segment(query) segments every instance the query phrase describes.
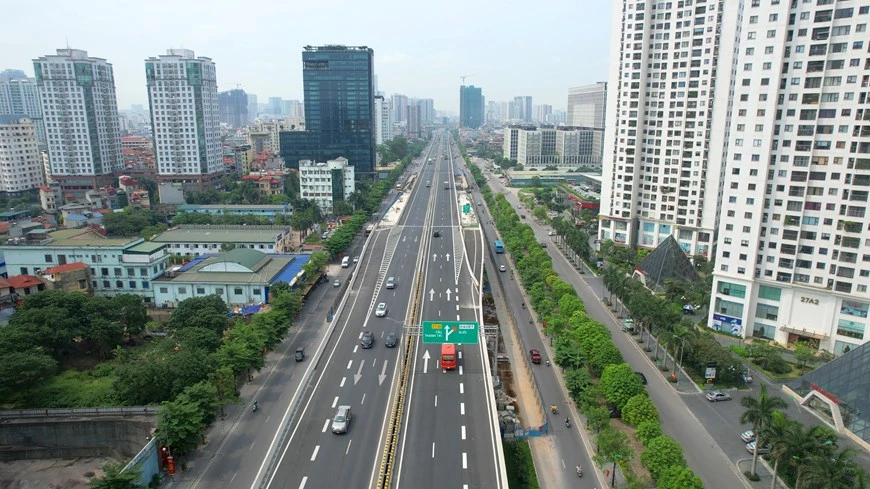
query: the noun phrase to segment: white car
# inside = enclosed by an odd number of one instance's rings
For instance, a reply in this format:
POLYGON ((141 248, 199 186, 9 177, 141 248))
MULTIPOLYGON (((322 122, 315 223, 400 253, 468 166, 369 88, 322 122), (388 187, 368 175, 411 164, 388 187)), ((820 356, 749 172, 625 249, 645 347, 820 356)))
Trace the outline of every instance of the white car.
POLYGON ((548 236, 555 236, 556 234, 556 232, 551 230, 551 231, 548 232, 548 236))
POLYGON ((359 259, 359 256, 355 256, 353 259, 353 263, 358 263, 359 259))
POLYGON ((713 402, 726 401, 732 399, 731 395, 725 392, 717 390, 707 392, 706 397, 708 401, 713 402))
POLYGON ((385 317, 387 314, 387 308, 385 303, 379 303, 376 308, 375 315, 377 317, 385 317))
POLYGON ((753 431, 749 430, 744 432, 740 435, 741 439, 744 443, 749 443, 755 441, 755 435, 753 431))
POLYGON ((506 266, 504 265, 500 265, 499 268, 500 272, 505 272, 506 270, 506 266))

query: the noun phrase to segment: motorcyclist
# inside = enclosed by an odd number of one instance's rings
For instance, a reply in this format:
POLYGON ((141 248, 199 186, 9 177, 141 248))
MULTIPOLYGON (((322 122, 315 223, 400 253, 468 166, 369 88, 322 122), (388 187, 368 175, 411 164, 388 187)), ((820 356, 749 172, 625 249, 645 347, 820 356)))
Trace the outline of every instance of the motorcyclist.
POLYGON ((566 427, 570 427, 570 420, 567 416, 565 420, 566 427))
POLYGON ((255 400, 253 403, 253 410, 255 413, 258 409, 258 401, 255 400))
POLYGON ((551 364, 549 360, 546 360, 546 366, 550 366, 551 364))
POLYGON ((582 469, 580 465, 577 465, 576 467, 576 471, 578 476, 582 476, 582 469))

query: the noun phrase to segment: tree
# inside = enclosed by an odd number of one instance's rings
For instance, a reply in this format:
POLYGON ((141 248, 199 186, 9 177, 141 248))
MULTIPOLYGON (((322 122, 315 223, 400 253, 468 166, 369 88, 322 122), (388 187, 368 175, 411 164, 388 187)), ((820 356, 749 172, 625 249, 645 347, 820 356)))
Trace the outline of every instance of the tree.
POLYGON ((763 432, 769 424, 775 412, 786 408, 786 404, 781 398, 769 395, 765 384, 761 383, 760 391, 758 397, 745 396, 741 400, 741 405, 746 408, 740 419, 741 423, 750 423, 753 427, 753 431, 758 438, 755 449, 753 453, 753 461, 751 469, 751 473, 755 476, 758 456, 758 446, 762 444, 763 432))
POLYGON ((662 428, 660 422, 657 420, 649 420, 640 422, 637 426, 637 429, 635 433, 636 438, 645 446, 647 446, 650 440, 662 435, 662 428))
POLYGON ((231 251, 237 248, 237 243, 225 242, 221 244, 220 249, 221 252, 224 253, 231 251))
POLYGON ((205 426, 205 414, 201 410, 199 405, 191 400, 188 396, 182 394, 172 401, 166 401, 162 403, 162 408, 158 413, 158 422, 157 435, 159 440, 170 447, 171 451, 177 455, 183 455, 196 449, 203 437, 202 433, 205 426))
POLYGON ((802 371, 806 369, 813 364, 818 361, 814 351, 806 342, 798 342, 795 346, 794 351, 794 355, 797 362, 797 367, 802 371))
POLYGON ((627 403, 629 399, 639 394, 644 393, 644 387, 640 380, 628 364, 623 363, 611 365, 605 368, 601 378, 600 385, 607 401, 613 403, 621 411, 627 403))
POLYGON ((641 455, 641 463, 647 468, 654 479, 658 480, 663 474, 665 470, 674 467, 681 467, 686 466, 682 448, 678 442, 667 436, 662 435, 653 439, 648 443, 647 448, 641 455))
POLYGON ((529 186, 532 187, 540 187, 541 185, 541 180, 538 176, 534 176, 530 179, 529 186))
POLYGON ((121 294, 111 298, 111 309, 116 321, 118 321, 127 335, 132 336, 139 335, 143 330, 149 319, 146 310, 142 297, 134 294, 121 294))
POLYGON ((0 354, 0 400, 14 393, 19 389, 37 386, 56 372, 58 363, 50 356, 36 348, 19 351, 8 351, 0 354))
POLYGON ((314 253, 310 256, 309 260, 303 267, 306 277, 311 278, 320 276, 326 268, 329 260, 327 252, 319 251, 314 253))
POLYGON ((175 330, 190 327, 202 327, 214 330, 220 336, 227 324, 227 306, 217 294, 208 296, 185 299, 178 304, 167 324, 168 329, 175 330))
POLYGON ((604 406, 598 405, 590 405, 585 411, 585 413, 587 420, 587 425, 590 429, 594 429, 596 433, 600 433, 602 429, 609 427, 610 414, 608 409, 604 406))
POLYGON ((578 369, 569 369, 564 376, 566 386, 572 399, 579 399, 585 389, 591 385, 591 381, 588 373, 586 370, 578 369))
POLYGON ((597 442, 599 449, 599 455, 595 457, 602 464, 608 461, 613 463, 612 474, 613 472, 613 480, 612 484, 614 484, 616 467, 617 463, 622 464, 627 464, 633 459, 634 455, 628 436, 624 432, 611 428, 609 428, 602 431, 597 437, 597 442))
POLYGON ((689 467, 675 466, 664 469, 662 474, 656 485, 657 489, 704 489, 703 481, 697 476, 693 472, 689 467))
POLYGON ((812 488, 839 489, 852 489, 858 487, 866 487, 864 471, 855 463, 851 460, 857 453, 850 447, 837 452, 832 456, 828 454, 811 456, 810 464, 806 467, 803 477, 803 487, 812 488))
POLYGON ((632 396, 621 410, 622 419, 627 423, 633 426, 638 426, 642 423, 648 421, 659 421, 659 416, 656 408, 645 392, 632 396))
POLYGON ((96 478, 91 478, 89 482, 91 489, 137 489, 140 487, 138 483, 141 476, 140 471, 136 466, 129 470, 122 472, 125 464, 121 463, 110 463, 103 467, 104 476, 96 478))
POLYGON ((787 454, 789 450, 791 424, 796 423, 791 420, 783 413, 779 411, 774 411, 771 418, 771 422, 764 428, 764 438, 767 444, 770 448, 769 456, 774 460, 774 466, 771 489, 775 489, 777 483, 779 467, 780 463, 787 454))

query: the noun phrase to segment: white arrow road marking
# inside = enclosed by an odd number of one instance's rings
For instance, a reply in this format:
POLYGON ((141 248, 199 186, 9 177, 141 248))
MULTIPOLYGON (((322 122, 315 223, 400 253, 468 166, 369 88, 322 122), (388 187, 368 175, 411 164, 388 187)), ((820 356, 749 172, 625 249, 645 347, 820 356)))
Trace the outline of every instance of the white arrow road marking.
POLYGON ((446 290, 447 300, 450 301, 450 297, 452 292, 449 288, 447 289, 446 290))
POLYGON ((423 373, 426 374, 428 370, 428 362, 430 358, 431 358, 428 350, 427 349, 424 353, 423 357, 424 363, 423 373))
POLYGON ((435 294, 434 288, 432 289, 430 289, 430 300, 431 302, 434 298, 434 292, 435 294))
POLYGON ((383 361, 382 371, 381 373, 378 377, 379 381, 379 385, 381 385, 385 379, 386 378, 386 374, 385 373, 387 368, 388 360, 383 361))
POLYGON ((360 379, 361 377, 361 372, 364 366, 365 360, 362 360, 360 364, 357 372, 354 376, 354 385, 356 385, 360 379))
POLYGON ((449 263, 450 259, 450 254, 448 254, 450 253, 446 254, 446 259, 449 263))
POLYGON ((438 255, 433 253, 433 261, 435 261, 437 257, 437 256, 438 255))

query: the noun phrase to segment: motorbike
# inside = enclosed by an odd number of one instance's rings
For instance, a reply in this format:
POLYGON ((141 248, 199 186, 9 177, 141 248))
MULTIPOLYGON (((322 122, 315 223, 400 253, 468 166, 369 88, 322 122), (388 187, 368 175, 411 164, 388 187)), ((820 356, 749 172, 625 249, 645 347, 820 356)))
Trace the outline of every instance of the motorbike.
POLYGON ((565 422, 566 428, 570 428, 570 422, 569 418, 566 418, 565 422))
POLYGON ((579 465, 576 468, 576 472, 578 476, 578 477, 582 477, 583 474, 582 469, 579 465))
POLYGON ((548 368, 551 364, 549 360, 546 360, 546 366, 548 366, 548 368))
POLYGON ((258 410, 258 405, 257 401, 254 401, 252 410, 255 412, 258 410))
POLYGON ((558 413, 558 409, 556 405, 551 405, 550 407, 551 411, 553 414, 557 414, 558 413))

